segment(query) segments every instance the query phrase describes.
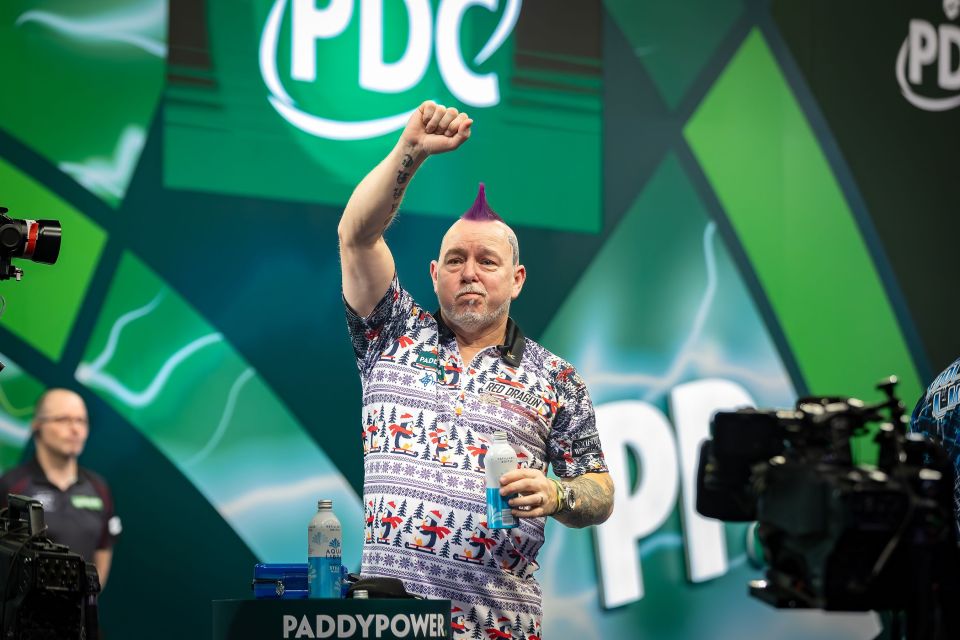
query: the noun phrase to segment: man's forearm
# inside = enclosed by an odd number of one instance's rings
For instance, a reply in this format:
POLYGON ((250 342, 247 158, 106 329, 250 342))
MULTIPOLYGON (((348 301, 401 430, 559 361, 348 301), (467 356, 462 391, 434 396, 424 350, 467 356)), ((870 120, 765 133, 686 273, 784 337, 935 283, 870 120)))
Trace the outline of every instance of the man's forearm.
POLYGON ((94 559, 93 561, 97 569, 101 588, 105 587, 109 573, 112 561, 112 549, 101 549, 94 552, 94 559))
POLYGON ((387 290, 395 272, 395 262, 383 234, 393 219, 411 179, 427 156, 455 150, 469 138, 472 121, 462 112, 426 101, 412 113, 396 146, 357 186, 346 205, 338 227, 344 300, 353 312, 365 317, 374 310, 375 306, 387 290))
POLYGON ((401 139, 394 148, 357 186, 347 204, 340 222, 339 231, 341 242, 371 245, 379 239, 394 217, 409 183, 416 171, 426 158, 426 153, 420 148, 401 139))
POLYGON ((588 473, 572 479, 561 479, 562 483, 573 489, 575 502, 572 508, 553 515, 556 520, 569 527, 578 528, 599 524, 605 521, 612 514, 614 485, 607 474, 588 473))

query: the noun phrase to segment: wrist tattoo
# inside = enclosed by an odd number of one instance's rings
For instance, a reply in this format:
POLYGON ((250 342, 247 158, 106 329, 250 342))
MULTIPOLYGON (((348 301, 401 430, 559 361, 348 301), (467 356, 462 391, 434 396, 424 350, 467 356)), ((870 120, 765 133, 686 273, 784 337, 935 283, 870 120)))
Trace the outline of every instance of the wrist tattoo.
POLYGON ((612 508, 612 501, 613 495, 612 488, 609 484, 609 478, 605 476, 602 481, 584 475, 573 479, 560 481, 572 488, 575 498, 572 508, 564 510, 556 515, 557 519, 564 524, 571 527, 579 528, 602 523, 608 518, 612 508))

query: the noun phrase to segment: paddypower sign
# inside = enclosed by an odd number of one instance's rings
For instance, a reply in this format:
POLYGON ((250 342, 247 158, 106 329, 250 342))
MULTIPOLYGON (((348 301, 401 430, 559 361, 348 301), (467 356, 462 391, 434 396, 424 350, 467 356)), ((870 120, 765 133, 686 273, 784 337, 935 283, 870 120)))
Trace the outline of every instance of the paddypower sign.
POLYGON ((444 640, 450 637, 450 600, 388 599, 332 599, 278 600, 266 599, 262 600, 217 600, 212 602, 213 640, 284 640, 317 639, 358 640, 444 640))
POLYGON ((375 639, 382 638, 447 638, 447 633, 443 614, 404 614, 388 615, 371 613, 350 615, 340 614, 335 616, 323 614, 312 616, 304 615, 300 616, 286 615, 282 616, 282 636, 285 640, 291 638, 297 639, 350 638, 375 639))
POLYGON ((390 151, 412 113, 426 98, 467 112, 475 121, 472 139, 458 152, 425 164, 403 205, 410 212, 456 217, 470 205, 479 182, 486 182, 492 206, 511 223, 575 231, 599 231, 601 224, 601 85, 600 0, 580 2, 575 10, 559 12, 547 2, 525 6, 521 0, 329 0, 261 0, 239 6, 226 0, 210 0, 203 42, 198 42, 196 17, 173 5, 165 126, 164 176, 167 187, 342 205, 363 176, 390 151), (177 53, 207 48, 208 58, 177 53))

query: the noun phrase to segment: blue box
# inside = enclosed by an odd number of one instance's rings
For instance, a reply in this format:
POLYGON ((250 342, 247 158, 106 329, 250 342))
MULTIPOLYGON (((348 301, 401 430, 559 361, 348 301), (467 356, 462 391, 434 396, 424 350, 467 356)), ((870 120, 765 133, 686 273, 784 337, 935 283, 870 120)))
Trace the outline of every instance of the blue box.
POLYGON ((254 578, 252 582, 252 587, 255 599, 304 599, 308 597, 307 571, 309 566, 305 563, 257 563, 254 568, 254 578))

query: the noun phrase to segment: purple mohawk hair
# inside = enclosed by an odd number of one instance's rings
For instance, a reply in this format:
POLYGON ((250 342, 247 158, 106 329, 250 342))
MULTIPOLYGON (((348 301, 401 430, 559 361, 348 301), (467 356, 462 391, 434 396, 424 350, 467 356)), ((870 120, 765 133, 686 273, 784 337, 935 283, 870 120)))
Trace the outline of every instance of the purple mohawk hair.
POLYGON ((485 185, 481 181, 477 196, 473 204, 460 218, 464 220, 475 221, 497 221, 504 222, 504 220, 495 212, 488 205, 485 194, 485 185))
MULTIPOLYGON (((477 196, 472 206, 461 216, 460 220, 475 221, 498 221, 506 225, 506 222, 495 212, 490 208, 486 200, 485 191, 485 185, 481 181, 477 196)), ((507 226, 506 231, 506 238, 511 248, 513 264, 518 266, 519 262, 519 247, 517 238, 512 229, 507 226)))

